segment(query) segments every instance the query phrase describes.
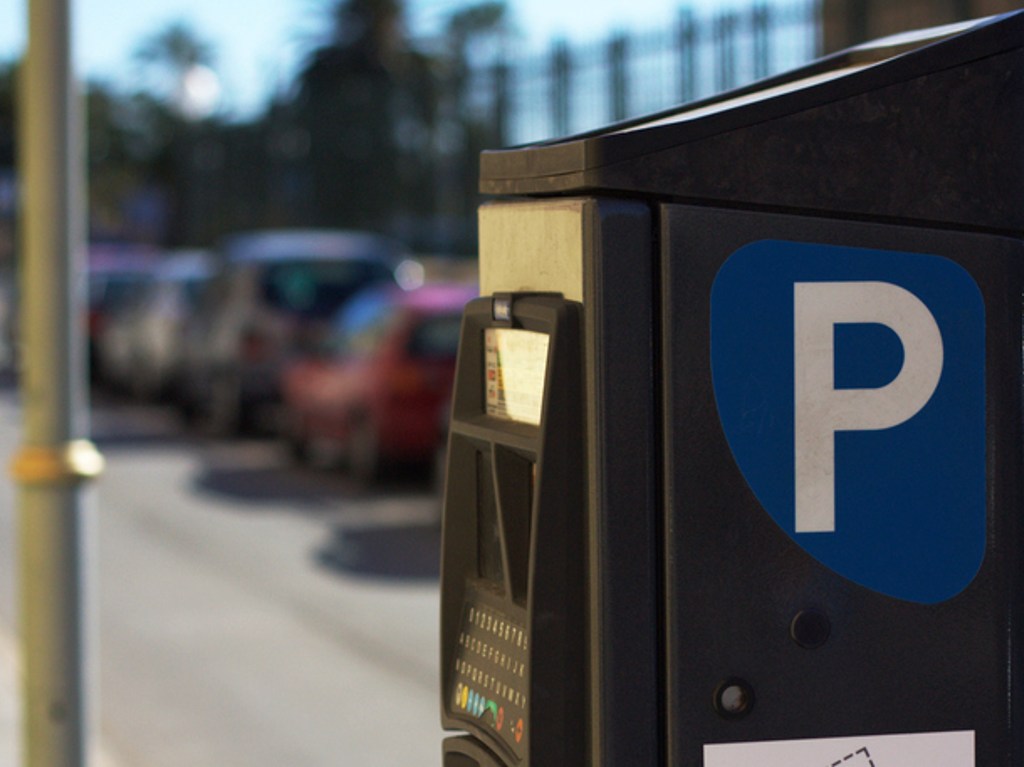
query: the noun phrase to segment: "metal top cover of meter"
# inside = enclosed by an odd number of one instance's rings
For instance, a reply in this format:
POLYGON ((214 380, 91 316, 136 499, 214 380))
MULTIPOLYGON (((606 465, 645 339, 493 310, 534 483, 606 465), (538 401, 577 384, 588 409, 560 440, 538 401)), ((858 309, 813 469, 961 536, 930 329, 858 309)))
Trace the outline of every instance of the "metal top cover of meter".
POLYGON ((991 89, 979 80, 1002 76, 983 63, 1024 46, 1024 12, 1013 13, 883 39, 817 60, 809 65, 706 100, 595 131, 523 147, 483 152, 481 159, 480 191, 497 195, 557 195, 583 192, 655 195, 677 201, 695 200, 796 210, 893 217, 921 222, 953 223, 992 230, 1024 232, 1024 166, 1006 160, 1015 155, 1020 137, 1006 126, 1020 126, 1020 100, 1005 96, 1024 89, 1021 74, 991 89), (898 103, 901 111, 885 142, 859 127, 898 103), (972 192, 976 187, 1004 191, 1002 203, 972 192), (940 130, 953 111, 971 118, 958 121, 956 131, 940 130), (961 72, 961 77, 942 87, 935 82, 947 72, 961 72), (843 158, 831 154, 836 145, 843 145, 843 158), (920 152, 922 137, 928 137, 928 150, 920 152))

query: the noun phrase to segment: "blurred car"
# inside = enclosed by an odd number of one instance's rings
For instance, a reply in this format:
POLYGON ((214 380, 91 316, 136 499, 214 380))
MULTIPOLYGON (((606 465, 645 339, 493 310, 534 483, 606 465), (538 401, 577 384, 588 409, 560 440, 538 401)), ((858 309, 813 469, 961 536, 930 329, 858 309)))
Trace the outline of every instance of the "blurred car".
POLYGON ((198 416, 211 433, 231 434, 255 424, 280 401, 280 376, 287 360, 297 352, 315 345, 326 330, 330 318, 347 300, 364 288, 379 283, 394 284, 394 267, 402 260, 402 247, 393 240, 367 232, 336 230, 272 230, 232 235, 218 251, 215 274, 205 287, 185 330, 185 349, 182 384, 182 404, 186 414, 198 416))
POLYGON ((90 244, 88 254, 88 310, 87 327, 90 374, 94 380, 103 380, 106 375, 100 350, 113 316, 123 310, 127 303, 138 297, 139 289, 149 278, 156 263, 157 250, 141 244, 90 244))
POLYGON ((202 286, 212 275, 211 253, 197 249, 173 251, 165 255, 132 297, 126 300, 110 320, 100 351, 102 365, 108 381, 132 392, 143 399, 173 393, 178 386, 182 368, 184 327, 187 319, 195 309, 202 286))
POLYGON ((463 284, 428 285, 408 292, 396 287, 376 289, 361 294, 339 313, 320 354, 295 361, 285 372, 283 382, 284 409, 287 439, 297 457, 308 457, 312 450, 325 448, 345 458, 350 473, 363 482, 372 481, 386 462, 428 462, 434 458, 440 437, 442 411, 450 398, 463 308, 477 293, 474 286, 463 284))
POLYGON ((132 337, 139 308, 148 286, 152 280, 152 273, 146 271, 130 279, 120 278, 117 283, 125 289, 110 304, 98 325, 94 338, 93 363, 96 380, 111 389, 120 391, 128 386, 132 373, 132 337))

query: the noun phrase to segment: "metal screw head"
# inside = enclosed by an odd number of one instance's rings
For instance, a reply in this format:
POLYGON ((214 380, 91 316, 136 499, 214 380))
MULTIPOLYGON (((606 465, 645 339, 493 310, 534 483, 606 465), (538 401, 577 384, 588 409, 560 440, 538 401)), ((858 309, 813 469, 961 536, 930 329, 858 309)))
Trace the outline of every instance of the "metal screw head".
POLYGON ((749 683, 739 678, 729 678, 719 684, 715 691, 713 700, 715 709, 720 716, 727 719, 738 719, 744 717, 750 713, 755 703, 755 697, 753 689, 749 683))

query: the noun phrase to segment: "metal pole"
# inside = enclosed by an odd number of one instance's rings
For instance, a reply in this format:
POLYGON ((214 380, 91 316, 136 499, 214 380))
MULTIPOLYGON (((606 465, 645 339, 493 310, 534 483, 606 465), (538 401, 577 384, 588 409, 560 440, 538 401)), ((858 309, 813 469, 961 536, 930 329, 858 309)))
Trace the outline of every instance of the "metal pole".
POLYGON ((72 74, 69 0, 30 0, 28 46, 21 85, 19 149, 22 187, 21 322, 22 344, 21 399, 24 419, 23 442, 11 469, 19 488, 20 615, 24 673, 25 764, 29 767, 81 767, 88 764, 91 729, 90 685, 91 680, 88 575, 90 547, 85 482, 101 472, 103 459, 87 439, 86 372, 83 319, 85 315, 84 222, 84 166, 82 122, 72 74))

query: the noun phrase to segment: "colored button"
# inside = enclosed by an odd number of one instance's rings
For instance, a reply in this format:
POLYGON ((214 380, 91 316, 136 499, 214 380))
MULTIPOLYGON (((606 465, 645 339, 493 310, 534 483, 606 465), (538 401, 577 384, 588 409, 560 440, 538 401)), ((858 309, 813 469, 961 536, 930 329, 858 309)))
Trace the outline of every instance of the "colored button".
POLYGON ((498 717, 498 713, 499 709, 497 704, 495 701, 487 700, 486 703, 486 713, 490 714, 492 718, 492 724, 496 724, 498 717))
POLYGON ((514 733, 514 737, 517 744, 521 742, 524 732, 524 724, 522 718, 519 718, 515 724, 514 733))

